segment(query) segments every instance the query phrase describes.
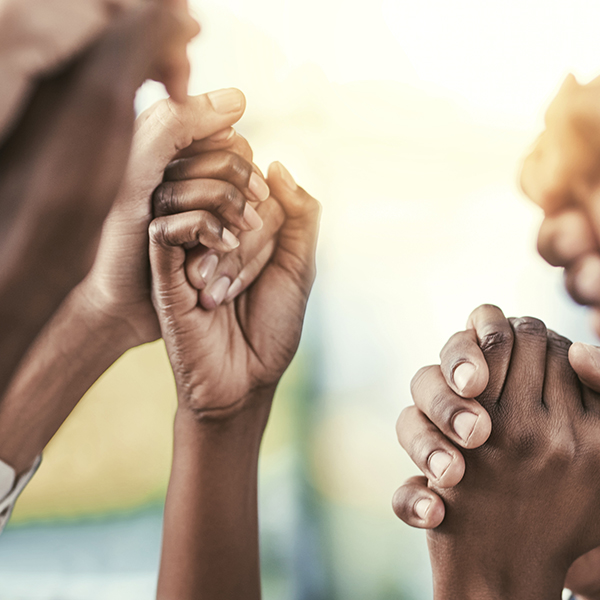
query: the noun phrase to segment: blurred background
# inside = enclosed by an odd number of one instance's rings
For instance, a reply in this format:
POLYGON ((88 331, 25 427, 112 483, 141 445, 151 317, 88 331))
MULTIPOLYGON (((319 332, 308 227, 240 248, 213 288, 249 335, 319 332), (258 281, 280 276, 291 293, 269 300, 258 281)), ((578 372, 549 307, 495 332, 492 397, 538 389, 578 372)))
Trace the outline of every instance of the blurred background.
MULTIPOLYGON (((418 367, 434 362, 446 338, 463 327, 471 310, 484 301, 498 304, 509 315, 534 315, 570 338, 593 342, 584 310, 572 304, 563 290, 560 272, 545 265, 534 250, 541 213, 518 192, 519 161, 542 128, 544 109, 569 71, 585 82, 600 73, 600 6, 583 0, 352 0, 208 0, 192 3, 204 29, 190 49, 193 70, 191 94, 234 85, 245 91, 249 108, 238 129, 253 144, 257 164, 265 170, 271 160, 280 160, 323 205, 318 278, 299 355, 281 385, 263 446, 260 489, 264 594, 265 600, 414 600, 432 597, 424 534, 400 524, 389 508, 394 489, 415 471, 396 443, 394 424, 399 411, 410 402, 409 381, 418 367)), ((47 449, 42 467, 19 502, 10 526, 0 541, 0 598, 24 600, 150 599, 154 593, 160 548, 162 509, 170 462, 174 386, 163 346, 159 342, 129 352, 93 387, 47 449)), ((149 83, 138 94, 138 108, 143 109, 165 93, 149 83)))

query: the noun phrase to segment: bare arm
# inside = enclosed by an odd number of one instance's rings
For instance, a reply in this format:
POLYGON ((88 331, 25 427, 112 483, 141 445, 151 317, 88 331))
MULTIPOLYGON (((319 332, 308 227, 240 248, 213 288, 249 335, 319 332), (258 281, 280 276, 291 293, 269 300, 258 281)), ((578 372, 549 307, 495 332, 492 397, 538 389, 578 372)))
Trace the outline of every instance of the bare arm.
POLYGON ((174 38, 185 45, 186 34, 165 10, 145 7, 116 22, 101 40, 62 72, 41 85, 22 120, 0 150, 0 324, 0 395, 4 392, 18 364, 29 346, 69 292, 85 275, 92 263, 101 227, 118 191, 125 169, 133 132, 133 100, 136 89, 153 67, 153 55, 174 38))
MULTIPOLYGON (((268 416, 275 387, 298 347, 306 305, 315 273, 314 260, 319 214, 319 204, 294 183, 282 167, 275 165, 269 171, 268 183, 274 196, 284 209, 285 217, 272 258, 256 281, 234 301, 207 312, 198 306, 198 295, 185 278, 183 245, 194 240, 194 219, 183 224, 167 219, 155 220, 151 227, 151 259, 155 305, 177 384, 179 406, 176 418, 173 465, 165 509, 164 537, 158 591, 159 600, 205 598, 258 600, 260 596, 257 499, 257 469, 259 445, 268 416)), ((258 212, 263 215, 276 201, 271 198, 259 206, 258 212)), ((243 246, 245 233, 239 236, 243 246)))

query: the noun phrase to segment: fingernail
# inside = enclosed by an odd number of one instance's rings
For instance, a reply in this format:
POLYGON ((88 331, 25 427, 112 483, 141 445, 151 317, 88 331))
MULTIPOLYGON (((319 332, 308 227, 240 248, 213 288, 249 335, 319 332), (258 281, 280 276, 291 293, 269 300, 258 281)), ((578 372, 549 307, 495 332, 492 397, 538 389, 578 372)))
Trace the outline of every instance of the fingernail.
POLYGON ((214 142, 226 141, 230 139, 234 136, 236 132, 233 128, 227 128, 216 133, 210 136, 208 139, 214 142))
POLYGON ((475 428, 479 416, 473 413, 464 411, 459 413, 454 417, 453 424, 453 429, 466 444, 471 436, 475 428))
POLYGON ((227 292, 225 299, 226 302, 228 302, 235 298, 239 294, 241 290, 243 285, 242 281, 238 278, 232 283, 227 292))
POLYGON ((234 88, 229 88, 211 92, 210 91, 207 95, 215 111, 219 113, 224 114, 241 111, 243 104, 243 96, 241 92, 234 88))
POLYGON ((277 164, 280 174, 281 178, 291 191, 297 190, 297 185, 293 178, 287 169, 279 162, 275 164, 277 164))
POLYGON ((476 370, 475 366, 469 362, 465 362, 458 365, 454 370, 452 376, 454 382, 458 390, 462 392, 470 382, 476 370))
POLYGON ((231 284, 231 280, 227 277, 221 277, 213 283, 210 287, 210 289, 206 290, 206 293, 211 296, 216 306, 218 306, 222 303, 229 288, 231 284))
POLYGON ((218 257, 214 254, 209 254, 203 258, 200 264, 199 269, 199 273, 205 283, 213 276, 216 270, 219 261, 218 257))
POLYGON ((263 201, 267 199, 270 195, 270 191, 268 186, 264 180, 256 173, 252 173, 248 185, 249 189, 258 201, 263 201))
POLYGON ((260 230, 263 226, 263 222, 261 218, 254 208, 248 203, 246 203, 244 210, 243 216, 244 220, 247 224, 252 230, 260 230))
POLYGON ((222 241, 228 248, 232 250, 238 247, 240 243, 239 239, 235 236, 232 232, 225 228, 223 228, 222 241))
POLYGON ((429 461, 429 469, 436 479, 440 479, 448 468, 452 461, 452 457, 448 453, 441 451, 436 451, 430 456, 429 461))
POLYGON ((432 501, 428 498, 424 498, 419 500, 418 500, 414 506, 414 512, 420 519, 424 520, 430 507, 432 501))
POLYGON ((582 264, 575 276, 575 286, 578 293, 583 299, 592 302, 600 300, 600 258, 594 255, 590 255, 582 261, 582 264))

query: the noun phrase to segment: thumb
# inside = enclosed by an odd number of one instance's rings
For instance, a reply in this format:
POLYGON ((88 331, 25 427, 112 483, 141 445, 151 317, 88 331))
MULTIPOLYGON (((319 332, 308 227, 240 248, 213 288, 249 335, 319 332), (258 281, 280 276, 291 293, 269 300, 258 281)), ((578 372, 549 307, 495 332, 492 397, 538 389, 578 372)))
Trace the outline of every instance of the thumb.
POLYGON ((240 119, 245 109, 246 103, 243 93, 236 88, 229 88, 189 97, 182 103, 177 103, 170 99, 161 100, 140 115, 137 121, 134 142, 134 161, 148 164, 161 173, 178 152, 188 147, 195 141, 201 140, 230 127, 240 119))
POLYGON ((569 362, 576 373, 584 384, 596 392, 600 392, 600 348, 579 342, 572 344, 569 350, 569 362))
POLYGON ((303 189, 297 185, 291 175, 281 163, 275 162, 269 166, 267 181, 272 194, 281 206, 285 214, 285 221, 280 231, 277 246, 271 264, 281 269, 294 278, 307 295, 312 285, 316 273, 315 258, 320 219, 321 207, 320 203, 303 189))

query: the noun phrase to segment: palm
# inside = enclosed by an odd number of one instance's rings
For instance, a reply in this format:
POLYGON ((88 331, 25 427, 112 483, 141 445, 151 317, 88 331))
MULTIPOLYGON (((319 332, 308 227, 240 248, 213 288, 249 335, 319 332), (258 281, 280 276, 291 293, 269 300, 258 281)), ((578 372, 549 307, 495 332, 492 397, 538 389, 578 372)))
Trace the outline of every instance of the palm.
MULTIPOLYGON (((198 292, 185 281, 176 296, 172 296, 171 308, 178 314, 171 317, 178 323, 176 336, 163 332, 171 355, 185 357, 185 362, 193 366, 193 371, 186 377, 187 368, 183 367, 178 381, 187 387, 189 396, 203 399, 195 409, 227 408, 242 399, 249 389, 261 388, 275 385, 293 357, 299 342, 306 300, 306 294, 293 289, 288 281, 271 268, 267 268, 258 281, 232 303, 222 305, 215 310, 208 312, 198 306, 198 292)), ((174 360, 174 368, 178 370, 178 363, 174 360)))

